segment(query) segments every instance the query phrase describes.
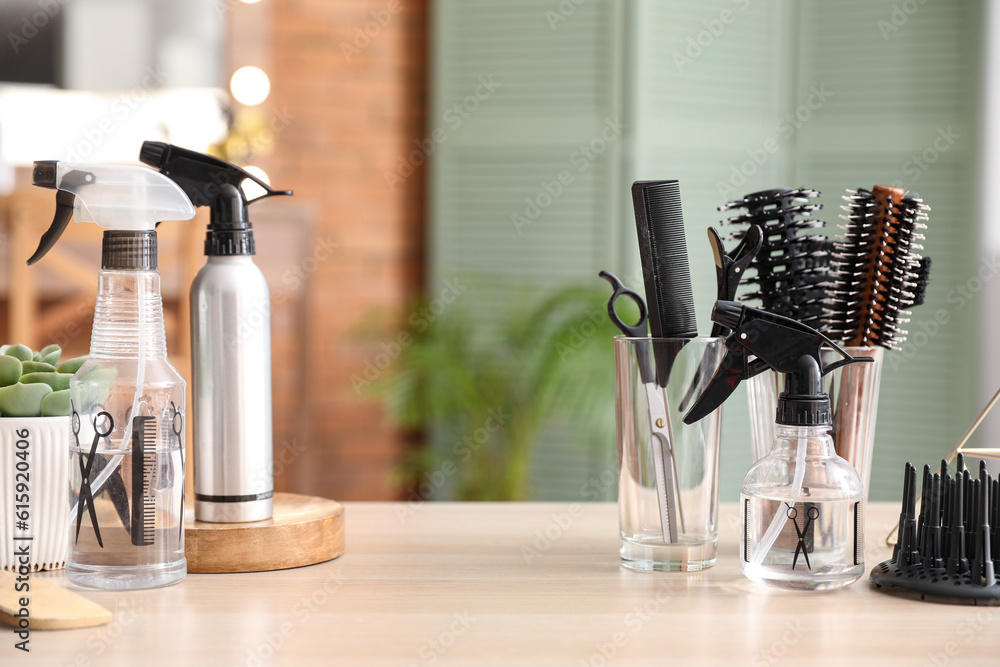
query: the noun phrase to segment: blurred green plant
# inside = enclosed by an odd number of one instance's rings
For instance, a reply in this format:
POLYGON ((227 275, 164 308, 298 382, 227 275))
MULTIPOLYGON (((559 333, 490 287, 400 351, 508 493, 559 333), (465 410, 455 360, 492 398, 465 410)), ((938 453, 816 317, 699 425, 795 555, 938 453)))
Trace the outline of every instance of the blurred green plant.
POLYGON ((85 356, 67 360, 60 364, 61 348, 57 345, 50 345, 37 352, 22 344, 0 346, 0 417, 35 417, 66 416, 70 415, 69 381, 85 360, 85 356))
MULTIPOLYGON (((613 442, 613 378, 612 337, 618 333, 607 316, 608 291, 574 285, 551 290, 532 299, 516 298, 498 315, 485 322, 472 314, 484 310, 468 293, 431 321, 415 315, 428 312, 427 301, 414 305, 408 341, 389 376, 375 383, 373 390, 384 398, 388 415, 399 428, 423 430, 425 442, 398 471, 407 480, 429 480, 435 493, 419 493, 424 500, 437 495, 445 485, 456 500, 523 500, 528 494, 533 451, 543 427, 554 420, 571 423, 593 441, 613 442)), ((637 318, 638 311, 622 315, 637 318)))

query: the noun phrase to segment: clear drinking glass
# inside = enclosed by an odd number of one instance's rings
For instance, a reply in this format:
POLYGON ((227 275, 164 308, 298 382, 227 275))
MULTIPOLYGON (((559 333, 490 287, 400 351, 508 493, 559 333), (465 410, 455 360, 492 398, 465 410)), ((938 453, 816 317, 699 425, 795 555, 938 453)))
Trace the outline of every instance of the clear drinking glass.
MULTIPOLYGON (((862 480, 865 499, 868 495, 877 415, 879 388, 885 348, 875 347, 843 347, 852 356, 874 358, 875 362, 848 364, 824 376, 824 391, 829 395, 834 422, 831 431, 837 454, 853 465, 862 480)), ((748 398, 754 460, 759 460, 768 454, 775 439, 775 419, 778 396, 781 390, 778 374, 770 369, 748 380, 748 398)), ((822 352, 824 366, 842 359, 840 354, 825 348, 822 352)))
POLYGON ((669 339, 633 338, 617 336, 614 343, 616 383, 616 415, 618 442, 620 549, 622 564, 628 568, 643 571, 696 571, 711 567, 717 560, 718 472, 721 425, 721 408, 691 426, 681 421, 710 380, 726 352, 722 338, 669 339), (672 452, 662 456, 671 484, 658 481, 657 459, 660 440, 653 435, 655 418, 651 420, 649 404, 650 393, 659 402, 665 418, 659 430, 671 434, 672 452), (675 512, 673 532, 664 528, 660 498, 670 495, 675 512), (656 365, 655 377, 667 379, 665 389, 654 382, 648 389, 640 369, 642 364, 656 365))

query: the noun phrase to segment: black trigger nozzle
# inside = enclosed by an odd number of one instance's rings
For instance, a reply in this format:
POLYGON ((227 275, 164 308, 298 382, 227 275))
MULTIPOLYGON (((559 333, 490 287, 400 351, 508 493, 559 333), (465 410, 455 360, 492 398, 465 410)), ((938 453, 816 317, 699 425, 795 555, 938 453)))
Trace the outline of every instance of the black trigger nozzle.
POLYGON ((46 188, 52 189, 56 188, 57 180, 57 161, 37 161, 33 162, 32 179, 33 185, 46 188))
POLYGON ((713 322, 732 330, 738 327, 744 311, 744 306, 740 302, 719 300, 714 306, 711 318, 713 322))
POLYGON ((156 167, 161 165, 168 145, 162 142, 148 141, 144 141, 141 146, 139 160, 144 164, 156 167))

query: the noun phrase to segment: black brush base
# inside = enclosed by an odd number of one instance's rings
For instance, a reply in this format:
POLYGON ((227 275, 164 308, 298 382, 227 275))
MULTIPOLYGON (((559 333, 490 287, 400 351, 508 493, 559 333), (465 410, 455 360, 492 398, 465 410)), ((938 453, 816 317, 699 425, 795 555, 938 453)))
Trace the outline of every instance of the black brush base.
POLYGON ((924 466, 919 515, 916 510, 916 469, 908 462, 905 467, 903 497, 897 542, 891 559, 878 565, 871 571, 870 580, 881 590, 907 590, 919 594, 922 600, 929 596, 955 600, 1000 602, 1000 557, 1000 532, 994 528, 1000 523, 1000 481, 990 476, 982 461, 977 479, 965 468, 964 456, 959 454, 956 476, 949 475, 947 461, 942 461, 940 472, 931 473, 930 466, 924 466))

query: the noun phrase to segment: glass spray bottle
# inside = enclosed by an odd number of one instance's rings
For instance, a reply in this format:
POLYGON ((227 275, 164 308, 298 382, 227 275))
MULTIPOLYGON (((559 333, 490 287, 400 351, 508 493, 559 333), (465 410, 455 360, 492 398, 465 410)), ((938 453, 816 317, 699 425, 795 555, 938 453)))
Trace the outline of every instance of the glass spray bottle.
POLYGON ((784 392, 780 395, 776 417, 775 440, 770 453, 751 467, 741 488, 741 536, 739 557, 741 570, 749 579, 773 587, 806 590, 822 590, 846 586, 864 573, 864 489, 857 471, 836 453, 829 431, 832 423, 829 397, 823 392, 822 375, 849 363, 874 361, 864 357, 852 357, 823 334, 796 321, 729 301, 718 301, 711 319, 734 331, 727 340, 727 355, 702 395, 683 420, 690 423, 710 413, 730 396, 740 381, 771 367, 785 376, 784 392), (823 368, 820 351, 827 344, 844 358, 823 368))
POLYGON ((185 382, 167 357, 157 258, 156 222, 163 220, 186 220, 196 213, 187 196, 170 180, 151 170, 135 167, 35 162, 33 184, 58 190, 56 217, 28 264, 38 261, 57 242, 73 214, 78 222, 93 222, 105 228, 97 298, 89 359, 70 380, 71 409, 70 550, 66 566, 67 578, 80 585, 95 588, 134 589, 170 585, 186 576, 184 549, 184 446, 185 382))
POLYGON ((864 491, 859 474, 847 461, 837 455, 829 431, 831 424, 828 398, 824 409, 822 399, 794 410, 791 405, 803 396, 790 393, 786 384, 786 393, 781 394, 775 430, 775 439, 770 453, 751 467, 743 482, 740 503, 742 524, 740 566, 745 575, 756 582, 779 588, 814 590, 837 588, 855 582, 864 572, 864 491))

